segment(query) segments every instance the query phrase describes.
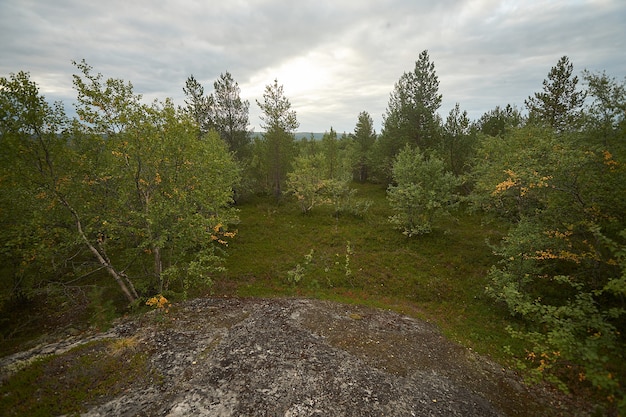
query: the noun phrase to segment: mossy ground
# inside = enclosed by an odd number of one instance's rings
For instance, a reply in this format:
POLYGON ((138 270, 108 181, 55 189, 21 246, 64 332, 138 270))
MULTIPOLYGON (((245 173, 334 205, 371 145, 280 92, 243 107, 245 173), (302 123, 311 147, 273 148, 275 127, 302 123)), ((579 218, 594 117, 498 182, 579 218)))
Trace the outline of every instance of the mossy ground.
POLYGON ((116 395, 134 384, 147 384, 156 377, 148 370, 147 356, 137 345, 133 339, 119 339, 114 341, 98 341, 81 346, 61 355, 45 357, 37 360, 31 365, 15 374, 4 384, 0 386, 0 406, 8 416, 44 416, 68 414, 73 415, 80 413, 90 403, 101 402, 116 395))
POLYGON ((279 203, 267 198, 252 199, 239 205, 241 222, 237 236, 228 249, 227 272, 218 279, 213 290, 215 294, 262 297, 287 296, 306 296, 392 309, 435 322, 450 337, 481 352, 505 360, 501 347, 508 344, 518 345, 505 331, 507 313, 485 296, 486 272, 497 261, 486 241, 496 242, 504 233, 503 225, 484 222, 482 217, 459 209, 453 216, 436 223, 432 234, 409 238, 393 229, 387 219, 391 215, 383 186, 372 184, 354 184, 358 189, 357 197, 373 201, 369 212, 362 218, 343 213, 336 217, 330 208, 320 207, 305 215, 300 212, 295 203, 287 198, 279 203), (298 266, 302 267, 301 281, 295 283, 289 281, 289 272, 298 266), (310 262, 304 257, 312 253, 310 262))

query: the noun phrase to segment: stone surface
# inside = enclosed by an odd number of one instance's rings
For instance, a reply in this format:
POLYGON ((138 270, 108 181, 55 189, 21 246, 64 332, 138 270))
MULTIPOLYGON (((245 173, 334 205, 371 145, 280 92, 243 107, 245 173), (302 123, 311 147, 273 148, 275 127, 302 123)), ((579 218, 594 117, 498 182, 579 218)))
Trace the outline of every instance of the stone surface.
MULTIPOLYGON (((148 354, 150 371, 159 377, 149 384, 142 380, 120 395, 89 406, 86 416, 374 416, 501 416, 568 415, 548 393, 522 384, 514 373, 448 340, 431 324, 387 311, 307 299, 254 300, 250 299, 196 299, 173 307, 169 313, 152 312, 140 319, 121 323, 99 338, 133 338, 135 347, 148 354)), ((43 346, 36 352, 48 354, 77 345, 77 340, 58 346, 43 346)), ((19 357, 0 359, 0 369, 29 359, 23 352, 19 357)))

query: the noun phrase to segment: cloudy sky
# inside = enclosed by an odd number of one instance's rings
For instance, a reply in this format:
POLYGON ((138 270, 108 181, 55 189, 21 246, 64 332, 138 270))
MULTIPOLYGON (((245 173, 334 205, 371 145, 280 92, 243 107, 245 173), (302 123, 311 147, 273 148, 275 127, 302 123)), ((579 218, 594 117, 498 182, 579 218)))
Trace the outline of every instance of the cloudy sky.
POLYGON ((515 104, 522 109, 524 99, 536 91, 561 56, 568 55, 577 73, 585 69, 605 72, 621 81, 626 75, 626 0, 298 0, 104 0, 0 0, 0 76, 27 70, 48 100, 63 100, 70 113, 75 95, 71 75, 77 71, 70 62, 84 59, 106 78, 120 78, 133 83, 135 90, 149 100, 171 97, 179 105, 185 104, 182 89, 188 76, 192 73, 210 93, 219 74, 228 70, 239 84, 242 97, 250 101, 250 126, 259 132, 259 109, 254 100, 262 100, 263 88, 277 78, 296 111, 301 131, 325 132, 332 126, 337 132, 353 132, 359 112, 369 111, 379 132, 390 93, 401 74, 412 70, 420 52, 427 49, 439 77, 443 103, 440 112, 444 118, 457 101, 473 120, 497 105, 515 104))

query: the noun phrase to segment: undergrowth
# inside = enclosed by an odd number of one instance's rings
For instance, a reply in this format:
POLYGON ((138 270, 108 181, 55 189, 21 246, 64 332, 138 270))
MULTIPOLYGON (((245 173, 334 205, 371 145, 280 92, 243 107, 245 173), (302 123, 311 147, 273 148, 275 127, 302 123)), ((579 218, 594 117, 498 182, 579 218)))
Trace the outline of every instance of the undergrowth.
POLYGON ((148 370, 147 355, 140 350, 133 338, 123 340, 95 342, 76 348, 62 355, 45 357, 37 360, 32 364, 11 377, 8 381, 0 386, 0 408, 6 416, 44 416, 69 414, 76 415, 85 410, 85 406, 111 398, 123 391, 133 384, 141 383, 145 384, 150 383, 151 374, 148 370))
MULTIPOLYGON (((485 221, 480 214, 472 214, 460 207, 428 234, 410 238, 393 229, 387 220, 391 214, 383 186, 371 184, 352 184, 358 191, 356 196, 372 203, 363 215, 338 214, 330 207, 318 207, 303 215, 295 202, 286 197, 278 203, 273 197, 255 197, 238 204, 240 221, 237 238, 229 243, 226 271, 215 277, 213 287, 190 292, 188 296, 289 297, 310 297, 392 310, 435 323, 447 337, 481 354, 489 356, 504 365, 511 366, 526 358, 526 346, 506 331, 507 326, 517 323, 504 307, 500 307, 485 295, 488 269, 499 260, 493 255, 489 242, 497 242, 506 232, 504 225, 485 221)), ((145 374, 145 357, 132 349, 125 349, 129 366, 119 369, 115 357, 102 345, 83 348, 92 353, 60 358, 45 359, 22 371, 0 389, 1 409, 22 411, 22 415, 46 415, 42 410, 53 410, 55 414, 80 412, 74 404, 94 401, 102 395, 110 395, 145 374), (49 370, 61 366, 70 370, 66 380, 55 380, 56 374, 49 370), (58 406, 53 404, 57 390, 64 392, 58 406), (84 361, 90 361, 90 372, 84 361)), ((94 291, 86 295, 92 301, 83 314, 92 326, 106 328, 115 309, 105 292, 94 291)), ((173 293, 168 299, 177 301, 173 293)))
POLYGON ((371 201, 370 209, 363 216, 345 215, 335 216, 331 208, 317 207, 307 214, 302 214, 295 203, 286 198, 278 204, 271 198, 258 197, 239 205, 240 224, 238 237, 230 244, 225 273, 216 281, 215 294, 251 297, 304 296, 389 308, 434 322, 452 339, 504 361, 509 357, 501 351, 503 345, 519 345, 506 332, 505 311, 498 308, 484 294, 486 272, 496 261, 486 240, 498 240, 505 230, 493 224, 484 224, 480 216, 468 214, 461 208, 427 235, 409 238, 394 230, 387 221, 391 212, 382 186, 373 184, 354 184, 358 197, 371 201))

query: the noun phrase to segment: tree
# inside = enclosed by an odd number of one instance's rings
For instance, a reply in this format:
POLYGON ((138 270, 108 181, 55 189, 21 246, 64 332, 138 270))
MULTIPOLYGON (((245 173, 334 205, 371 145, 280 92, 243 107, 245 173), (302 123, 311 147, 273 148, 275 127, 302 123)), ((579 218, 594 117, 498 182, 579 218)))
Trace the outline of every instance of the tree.
MULTIPOLYGON (((103 132, 94 131, 84 126, 91 135, 86 139, 99 141, 107 130, 106 114, 123 114, 126 126, 117 133, 106 135, 105 148, 113 157, 103 171, 91 172, 92 194, 102 198, 103 202, 94 207, 95 215, 91 233, 97 234, 99 248, 104 252, 108 245, 125 244, 115 252, 123 253, 145 271, 151 269, 150 280, 143 285, 149 288, 153 286, 159 293, 168 288, 170 276, 178 276, 186 283, 210 283, 209 273, 220 263, 215 244, 223 240, 221 234, 231 235, 226 226, 236 220, 229 207, 233 196, 233 187, 238 181, 238 169, 220 139, 210 133, 198 141, 192 119, 176 111, 170 100, 148 106, 139 103, 139 97, 126 101, 119 99, 118 89, 102 88, 101 75, 93 76, 89 66, 81 65, 82 75, 75 76, 75 86, 79 94, 77 113, 93 120, 103 120, 103 132), (146 257, 152 258, 152 268, 141 266, 146 257), (113 187, 101 187, 104 178, 113 187), (188 260, 189 264, 178 264, 184 259, 188 260), (111 195, 115 196, 115 201, 109 201, 111 195), (190 259, 184 254, 194 254, 190 259)), ((132 84, 125 85, 119 80, 107 80, 106 85, 122 86, 121 97, 132 97, 132 84)))
MULTIPOLYGON (((39 94, 36 86, 23 72, 9 82, 3 78, 3 102, 13 103, 11 107, 5 109, 6 121, 21 121, 4 126, 2 131, 12 142, 13 150, 23 157, 14 160, 16 169, 22 176, 14 179, 16 186, 38 194, 39 205, 34 201, 31 207, 40 214, 32 219, 47 216, 56 223, 56 236, 61 246, 73 248, 85 247, 100 265, 117 283, 129 302, 135 301, 137 294, 133 285, 124 274, 110 259, 103 245, 102 232, 91 228, 98 215, 94 210, 94 201, 86 202, 91 182, 88 175, 85 179, 85 166, 94 163, 69 146, 68 134, 59 131, 60 123, 64 116, 51 108, 39 94)), ((122 129, 126 121, 123 115, 115 111, 103 112, 100 118, 91 117, 95 112, 94 107, 107 108, 112 100, 99 100, 91 104, 80 116, 86 120, 91 130, 102 128, 107 125, 106 133, 113 133, 118 129, 122 129)), ((97 76, 92 79, 101 88, 120 89, 119 102, 125 103, 132 95, 123 83, 106 83, 104 88, 97 76)), ((49 225, 45 222, 26 225, 30 230, 39 231, 49 225)), ((89 68, 83 61, 81 68, 89 68)))
POLYGON ((373 125, 373 121, 368 112, 364 111, 359 114, 356 126, 352 136, 354 143, 353 168, 355 173, 354 178, 361 182, 365 182, 368 178, 371 167, 372 157, 371 153, 377 137, 373 125))
POLYGON ((565 381, 558 379, 566 372, 575 371, 579 378, 603 390, 607 396, 623 398, 624 393, 610 365, 621 360, 621 347, 626 309, 624 302, 624 224, 626 220, 624 150, 623 94, 618 84, 603 76, 589 78, 589 94, 594 100, 587 109, 586 119, 581 119, 579 110, 583 95, 576 90, 570 66, 561 61, 560 66, 568 71, 553 71, 544 94, 536 96, 536 107, 531 115, 534 122, 524 125, 518 112, 498 111, 486 114, 478 123, 484 134, 480 139, 473 174, 476 182, 475 191, 483 208, 512 222, 509 233, 494 249, 501 261, 491 269, 488 294, 508 308, 520 326, 511 326, 510 333, 529 342, 532 347, 522 362, 537 376, 563 385, 565 381), (569 88, 557 88, 558 83, 566 84, 569 79, 569 88), (565 100, 569 93, 575 98, 565 100))
POLYGON ((507 104, 505 108, 498 106, 482 115, 476 123, 476 128, 483 134, 491 136, 501 136, 513 129, 521 127, 524 123, 524 118, 519 110, 514 106, 507 104))
POLYGON ((587 93, 592 99, 591 103, 585 108, 585 118, 586 128, 593 136, 597 137, 597 142, 606 147, 610 146, 612 147, 619 146, 626 131, 626 86, 625 82, 619 83, 613 77, 609 77, 605 72, 601 74, 584 71, 582 76, 587 84, 587 93))
POLYGON ((313 133, 311 133, 309 138, 304 137, 297 142, 298 154, 300 156, 311 156, 320 153, 320 149, 321 147, 320 142, 316 140, 313 133))
POLYGON ((438 216, 449 214, 449 209, 457 204, 457 199, 453 191, 460 182, 450 173, 445 171, 443 161, 435 156, 426 157, 417 149, 412 148, 407 144, 403 150, 397 155, 393 165, 393 179, 396 185, 390 185, 387 190, 387 198, 395 214, 390 218, 390 222, 403 232, 406 236, 410 237, 431 232, 433 219, 438 216))
POLYGON ((185 87, 182 88, 186 96, 185 102, 186 104, 186 110, 195 122, 199 130, 199 137, 204 136, 214 125, 211 113, 211 109, 212 105, 210 96, 205 96, 203 87, 195 78, 192 73, 186 81, 185 87))
POLYGON ((215 128, 230 150, 240 158, 247 153, 247 148, 250 143, 250 136, 248 128, 249 101, 242 101, 240 97, 240 89, 237 82, 235 82, 230 73, 226 72, 225 74, 221 74, 219 79, 214 84, 215 91, 209 98, 211 119, 215 128))
POLYGON ((263 113, 260 117, 262 122, 262 128, 266 131, 263 135, 265 149, 264 149, 267 173, 274 195, 278 198, 282 193, 282 186, 285 179, 295 152, 295 139, 294 134, 299 125, 295 111, 291 109, 291 104, 284 94, 283 86, 278 84, 276 79, 273 84, 266 86, 263 96, 263 102, 256 101, 263 113))
POLYGON ((323 191, 326 184, 326 179, 324 175, 324 157, 320 154, 298 156, 295 160, 293 166, 293 171, 289 172, 286 184, 288 192, 294 195, 303 214, 307 214, 316 206, 324 203, 325 198, 323 191))
POLYGON ((472 155, 475 136, 469 119, 466 111, 461 112, 459 104, 457 102, 454 108, 450 112, 443 127, 442 144, 442 154, 450 171, 455 175, 459 176, 466 171, 469 162, 472 155))
POLYGON ((143 293, 166 290, 171 279, 177 277, 183 286, 210 281, 209 273, 219 267, 221 249, 232 234, 227 226, 236 220, 231 208, 232 188, 238 177, 237 167, 217 134, 209 134, 203 141, 197 141, 197 127, 189 116, 175 109, 171 101, 149 105, 141 104, 130 83, 114 79, 103 80, 101 74, 94 75, 90 66, 83 62, 76 64, 81 73, 73 78, 78 93, 77 114, 80 119, 69 122, 62 113, 60 106, 50 107, 38 93, 37 87, 22 73, 10 80, 3 78, 0 94, 2 107, 1 139, 10 153, 3 157, 13 166, 0 181, 2 192, 14 187, 12 194, 29 212, 21 226, 1 235, 14 255, 31 256, 27 264, 55 270, 57 280, 70 277, 75 281, 103 270, 115 280, 128 302, 133 302, 143 293))
POLYGON ((482 136, 476 149, 475 165, 472 171, 474 182, 474 192, 471 197, 475 204, 515 223, 525 216, 530 215, 544 205, 544 195, 547 190, 548 181, 553 175, 553 168, 562 164, 557 160, 558 154, 554 151, 561 148, 561 143, 550 129, 534 125, 529 125, 522 128, 512 130, 502 137, 482 136))
POLYGON ((63 196, 65 185, 76 154, 61 154, 67 140, 66 131, 69 124, 60 103, 50 107, 26 71, 0 78, 0 145, 2 149, 0 156, 0 261, 4 268, 2 278, 10 279, 2 282, 2 288, 7 291, 16 299, 24 300, 46 280, 52 280, 62 267, 60 261, 75 253, 76 245, 60 244, 64 237, 76 242, 76 232, 66 233, 73 223, 68 211, 60 203, 59 196, 63 196))
POLYGON ((442 96, 439 92, 439 81, 435 71, 434 63, 430 61, 428 51, 424 50, 420 54, 413 71, 404 73, 394 87, 394 91, 390 95, 388 106, 384 117, 380 148, 382 152, 382 170, 389 175, 391 163, 398 152, 407 144, 417 148, 424 152, 431 150, 438 149, 440 136, 439 132, 440 120, 436 112, 441 105, 442 96))
POLYGON ((548 75, 548 79, 543 81, 543 92, 539 92, 528 98, 525 103, 529 111, 529 118, 531 122, 536 122, 543 123, 559 132, 569 129, 575 128, 576 124, 580 119, 581 111, 586 95, 584 91, 577 91, 578 76, 572 76, 573 70, 573 65, 567 56, 564 56, 559 59, 556 66, 551 69, 548 75))
POLYGON ((325 164, 326 171, 325 176, 327 178, 338 178, 341 174, 339 144, 336 131, 331 127, 329 132, 325 132, 321 141, 321 150, 325 164))
POLYGON ((623 264, 616 258, 617 248, 624 245, 623 235, 626 207, 623 196, 626 192, 626 172, 621 159, 617 159, 609 152, 573 140, 582 133, 569 133, 567 128, 559 132, 550 127, 531 124, 523 128, 512 130, 501 138, 485 137, 478 151, 475 192, 480 193, 484 208, 512 222, 508 234, 493 250, 501 259, 490 271, 487 293, 505 306, 524 326, 510 327, 511 334, 530 342, 532 347, 527 353, 525 364, 537 378, 544 378, 565 387, 560 371, 564 367, 575 370, 581 380, 586 380, 613 396, 621 396, 619 384, 611 374, 611 361, 620 357, 619 335, 623 332, 623 318, 625 314, 623 264))
POLYGON ((435 71, 434 63, 430 61, 428 51, 422 51, 413 71, 404 73, 396 84, 390 97, 383 124, 383 136, 396 137, 402 146, 407 143, 419 148, 423 151, 435 148, 437 144, 438 134, 438 121, 436 113, 442 103, 442 95, 438 93, 439 81, 435 71))
POLYGON ((349 185, 350 181, 349 175, 330 177, 328 169, 328 162, 322 153, 299 155, 294 162, 292 171, 288 173, 288 177, 286 183, 288 192, 295 196, 299 207, 303 214, 309 213, 315 206, 326 205, 332 205, 334 209, 334 214, 337 218, 340 213, 349 213, 356 216, 362 216, 367 212, 372 203, 368 201, 355 199, 356 189, 351 189, 349 185))
POLYGON ((369 209, 370 201, 355 201, 356 190, 350 188, 349 184, 351 179, 351 162, 348 157, 353 140, 345 134, 338 141, 336 131, 331 127, 330 132, 325 133, 319 143, 313 140, 299 143, 300 154, 295 160, 292 171, 288 173, 287 185, 288 191, 295 196, 302 212, 306 214, 312 210, 314 206, 323 205, 333 205, 335 216, 347 212, 360 217, 369 209))

